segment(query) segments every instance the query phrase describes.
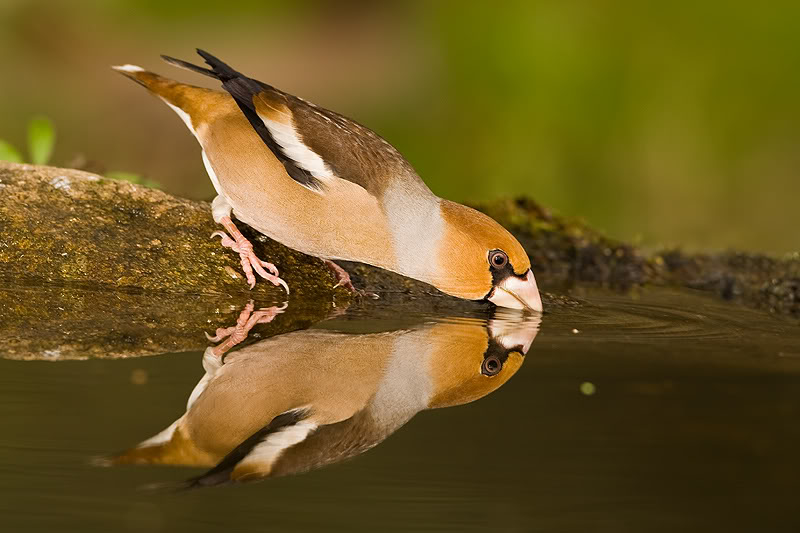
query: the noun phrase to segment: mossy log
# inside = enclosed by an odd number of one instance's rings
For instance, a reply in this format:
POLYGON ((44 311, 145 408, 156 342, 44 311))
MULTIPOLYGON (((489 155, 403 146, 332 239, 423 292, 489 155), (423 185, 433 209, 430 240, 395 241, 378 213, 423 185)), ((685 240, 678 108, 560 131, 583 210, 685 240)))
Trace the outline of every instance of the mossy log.
MULTIPOLYGON (((261 306, 276 305, 288 299, 282 289, 261 280, 251 292, 242 276, 237 255, 209 237, 219 227, 212 221, 209 203, 183 199, 152 189, 71 169, 0 163, 0 333, 4 341, 0 357, 65 359, 93 356, 115 357, 201 349, 207 344, 203 332, 234 323, 239 310, 252 298, 261 306)), ((712 291, 721 296, 782 313, 800 315, 800 261, 797 257, 780 260, 749 254, 688 255, 675 251, 646 255, 634 246, 610 240, 579 222, 558 217, 525 198, 476 206, 510 229, 521 241, 531 257, 541 288, 556 292, 572 283, 597 283, 617 289, 649 283, 677 285, 712 291)), ((334 286, 333 276, 322 261, 287 248, 238 223, 259 256, 274 262, 291 288, 288 310, 269 325, 269 334, 296 329, 322 319, 351 302, 352 294, 334 286)), ((455 300, 422 283, 366 265, 344 264, 358 287, 380 294, 382 303, 417 309, 475 310, 480 304, 455 300)), ((569 300, 545 293, 545 306, 549 308, 569 300)))
POLYGON ((800 317, 800 250, 780 259, 758 254, 734 251, 711 254, 687 254, 676 248, 647 253, 635 246, 608 238, 580 221, 554 215, 526 197, 513 200, 502 200, 476 206, 500 222, 517 236, 531 258, 540 286, 553 290, 560 284, 568 286, 575 283, 600 284, 610 288, 623 289, 646 284, 682 287, 710 292, 721 298, 795 318, 800 317))

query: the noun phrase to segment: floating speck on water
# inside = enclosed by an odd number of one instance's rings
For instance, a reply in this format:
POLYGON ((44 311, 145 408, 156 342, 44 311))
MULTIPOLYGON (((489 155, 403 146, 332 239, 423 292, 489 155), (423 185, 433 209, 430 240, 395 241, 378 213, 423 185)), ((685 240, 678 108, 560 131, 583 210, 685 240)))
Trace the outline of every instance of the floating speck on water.
POLYGON ((148 380, 148 374, 145 370, 141 369, 134 369, 131 374, 131 383, 135 385, 145 385, 148 380))
POLYGON ((578 334, 579 332, 580 331, 576 328, 574 328, 570 331, 574 334, 578 334))
POLYGON ((589 382, 583 382, 580 386, 580 392, 584 395, 589 396, 594 395, 596 391, 596 387, 593 383, 589 382))

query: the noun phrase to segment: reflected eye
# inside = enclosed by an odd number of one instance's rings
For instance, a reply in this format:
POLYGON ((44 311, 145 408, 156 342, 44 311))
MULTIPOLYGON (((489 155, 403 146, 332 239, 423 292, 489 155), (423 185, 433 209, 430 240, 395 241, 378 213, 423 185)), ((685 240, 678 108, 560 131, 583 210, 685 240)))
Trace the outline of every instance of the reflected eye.
POLYGON ((483 362, 481 366, 481 373, 487 376, 493 376, 499 373, 502 369, 503 364, 499 357, 493 355, 486 358, 483 362))
POLYGON ((508 262, 508 257, 505 252, 498 250, 490 252, 489 259, 490 264, 492 268, 499 269, 504 267, 508 262))

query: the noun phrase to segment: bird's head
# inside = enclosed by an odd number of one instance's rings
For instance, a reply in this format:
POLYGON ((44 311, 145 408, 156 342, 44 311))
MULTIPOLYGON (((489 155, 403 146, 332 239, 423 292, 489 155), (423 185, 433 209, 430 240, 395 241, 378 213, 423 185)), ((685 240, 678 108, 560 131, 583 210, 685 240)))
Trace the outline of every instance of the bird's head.
POLYGON ((505 228, 489 217, 471 208, 442 199, 441 207, 444 229, 440 243, 438 274, 433 283, 439 289, 454 296, 474 300, 485 299, 501 307, 542 311, 542 302, 528 256, 522 246, 505 228))
POLYGON ((467 403, 478 399, 492 392, 501 386, 519 370, 539 330, 541 317, 537 315, 525 315, 498 309, 488 324, 464 319, 437 324, 431 330, 432 355, 429 359, 431 381, 434 393, 429 402, 429 408, 447 407, 467 403))

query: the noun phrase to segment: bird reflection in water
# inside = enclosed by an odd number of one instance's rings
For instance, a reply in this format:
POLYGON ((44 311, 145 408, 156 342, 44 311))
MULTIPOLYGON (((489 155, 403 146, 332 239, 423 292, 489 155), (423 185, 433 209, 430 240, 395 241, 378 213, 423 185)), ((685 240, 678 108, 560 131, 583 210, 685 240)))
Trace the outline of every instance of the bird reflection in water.
POLYGON ((360 454, 383 441, 422 410, 463 404, 479 399, 501 386, 519 369, 537 333, 541 317, 500 310, 490 319, 449 318, 376 333, 354 333, 335 330, 337 323, 352 331, 355 321, 336 319, 325 323, 326 329, 308 329, 271 337, 225 353, 244 338, 254 324, 271 320, 281 308, 254 311, 252 305, 246 308, 235 327, 219 330, 213 340, 221 343, 206 350, 202 358, 206 373, 189 396, 186 412, 168 428, 131 449, 107 459, 104 464, 161 464, 211 467, 206 473, 186 482, 187 488, 257 480, 307 471, 360 454))

